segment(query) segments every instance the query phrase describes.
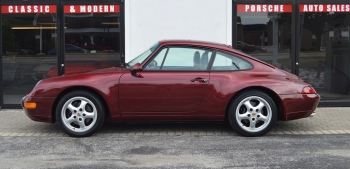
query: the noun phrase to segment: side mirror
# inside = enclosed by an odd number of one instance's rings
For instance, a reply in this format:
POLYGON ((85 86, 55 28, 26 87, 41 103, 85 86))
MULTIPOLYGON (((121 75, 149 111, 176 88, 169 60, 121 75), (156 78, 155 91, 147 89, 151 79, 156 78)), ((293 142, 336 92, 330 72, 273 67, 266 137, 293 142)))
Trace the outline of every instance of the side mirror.
POLYGON ((136 74, 137 76, 137 72, 139 72, 143 70, 143 69, 140 63, 137 63, 133 65, 130 70, 132 74, 136 74))

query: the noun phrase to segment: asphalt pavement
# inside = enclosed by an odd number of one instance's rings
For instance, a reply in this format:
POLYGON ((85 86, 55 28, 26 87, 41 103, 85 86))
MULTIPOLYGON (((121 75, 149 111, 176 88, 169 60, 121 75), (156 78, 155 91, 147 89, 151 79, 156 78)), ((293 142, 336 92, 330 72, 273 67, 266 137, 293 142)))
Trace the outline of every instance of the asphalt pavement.
POLYGON ((169 123, 127 124, 105 123, 101 130, 91 137, 83 138, 74 138, 66 135, 54 124, 41 123, 32 121, 25 115, 23 110, 0 110, 0 168, 102 168, 195 168, 297 168, 320 169, 327 168, 350 169, 350 122, 350 108, 318 108, 314 117, 285 122, 277 122, 272 131, 265 136, 251 138, 238 136, 231 128, 221 124, 205 123, 169 123))
POLYGON ((144 136, 138 135, 128 136, 105 136, 82 138, 58 137, 14 137, 8 136, 4 137, 0 137, 0 168, 75 168, 79 169, 84 168, 99 168, 103 169, 112 168, 128 169, 129 168, 182 168, 187 169, 196 168, 201 169, 206 168, 210 169, 243 168, 250 168, 313 169, 350 169, 350 135, 331 134, 333 135, 281 135, 250 138, 235 136, 171 136, 167 135, 163 136, 144 136))

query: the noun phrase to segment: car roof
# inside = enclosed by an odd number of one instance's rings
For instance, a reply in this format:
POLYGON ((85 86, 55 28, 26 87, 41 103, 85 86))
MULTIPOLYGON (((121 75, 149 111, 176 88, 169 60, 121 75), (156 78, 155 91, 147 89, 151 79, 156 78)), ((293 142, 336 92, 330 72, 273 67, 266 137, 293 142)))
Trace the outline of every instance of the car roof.
POLYGON ((200 46, 204 47, 215 48, 225 50, 232 50, 232 46, 224 44, 212 42, 203 41, 193 40, 163 40, 159 42, 161 46, 166 45, 187 45, 200 46))

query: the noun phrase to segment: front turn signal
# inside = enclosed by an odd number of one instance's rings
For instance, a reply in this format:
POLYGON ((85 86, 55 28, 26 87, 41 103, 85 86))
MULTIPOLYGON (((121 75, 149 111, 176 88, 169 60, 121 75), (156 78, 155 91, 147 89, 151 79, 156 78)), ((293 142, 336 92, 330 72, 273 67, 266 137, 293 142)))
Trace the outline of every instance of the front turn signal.
POLYGON ((36 103, 34 102, 25 102, 24 104, 24 108, 31 109, 35 109, 36 107, 36 103))
POLYGON ((316 94, 316 92, 314 88, 310 86, 307 86, 303 88, 302 93, 303 94, 316 94))

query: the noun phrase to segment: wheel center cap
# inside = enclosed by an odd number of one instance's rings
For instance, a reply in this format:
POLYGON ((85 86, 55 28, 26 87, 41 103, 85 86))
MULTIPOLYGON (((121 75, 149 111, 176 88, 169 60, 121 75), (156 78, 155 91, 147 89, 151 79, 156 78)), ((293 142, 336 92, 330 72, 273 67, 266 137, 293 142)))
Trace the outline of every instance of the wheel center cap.
POLYGON ((81 114, 79 113, 76 115, 81 116, 81 114))
POLYGON ((256 114, 257 113, 252 113, 252 116, 255 116, 256 114))

